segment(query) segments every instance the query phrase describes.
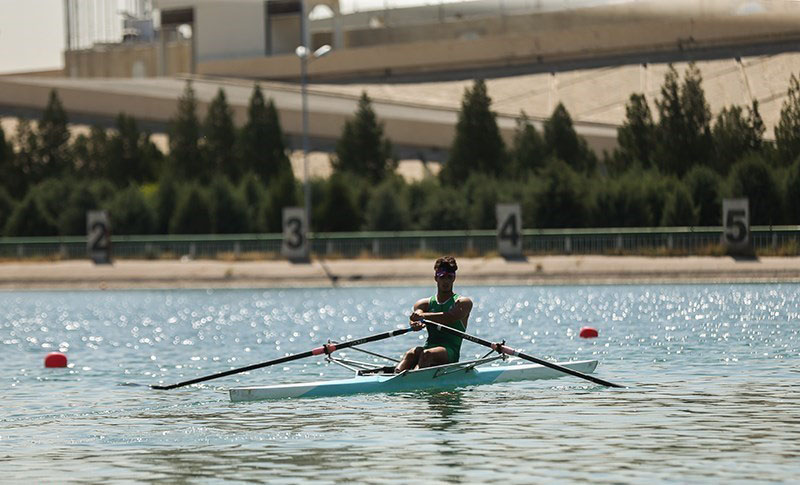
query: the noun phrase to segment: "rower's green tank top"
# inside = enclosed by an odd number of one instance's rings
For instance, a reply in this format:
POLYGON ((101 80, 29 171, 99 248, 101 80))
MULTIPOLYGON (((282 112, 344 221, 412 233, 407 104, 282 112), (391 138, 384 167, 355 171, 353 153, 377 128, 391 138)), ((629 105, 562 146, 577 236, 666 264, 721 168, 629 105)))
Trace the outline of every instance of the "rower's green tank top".
MULTIPOLYGON (((426 349, 440 346, 444 347, 447 351, 450 363, 458 362, 460 355, 460 349, 462 342, 462 338, 445 332, 433 327, 427 327, 428 337, 424 346, 426 349)), ((435 294, 430 299, 428 312, 446 312, 451 310, 460 295, 454 294, 451 298, 442 303, 438 303, 435 294)), ((448 325, 463 332, 466 330, 464 323, 460 320, 448 325)))

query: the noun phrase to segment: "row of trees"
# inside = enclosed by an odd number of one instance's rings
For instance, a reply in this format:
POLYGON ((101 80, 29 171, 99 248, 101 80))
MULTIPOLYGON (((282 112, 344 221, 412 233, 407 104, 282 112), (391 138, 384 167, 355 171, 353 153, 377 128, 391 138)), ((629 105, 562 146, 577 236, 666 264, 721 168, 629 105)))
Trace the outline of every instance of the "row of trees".
MULTIPOLYGON (((449 157, 438 177, 409 184, 396 176, 392 148, 366 94, 361 96, 355 116, 345 124, 332 157, 334 176, 313 182, 312 229, 316 231, 435 229, 493 229, 496 202, 521 202, 526 227, 617 227, 695 225, 720 225, 722 197, 750 197, 753 224, 796 224, 800 219, 797 201, 800 194, 800 84, 793 75, 772 143, 766 140, 757 104, 724 108, 713 121, 697 68, 690 64, 681 80, 675 68, 669 69, 656 102, 657 120, 643 94, 632 94, 626 106, 626 119, 618 131, 618 149, 598 157, 576 132, 567 109, 560 103, 539 132, 522 112, 510 147, 503 142, 484 82, 479 80, 465 92, 449 157)), ((282 207, 301 203, 301 186, 293 177, 275 105, 256 86, 250 100, 246 122, 237 129, 223 90, 218 92, 202 121, 197 115, 197 99, 189 82, 169 128, 169 154, 162 154, 133 118, 120 114, 114 129, 92 128, 90 134, 71 138, 65 112, 55 92, 36 127, 23 119, 14 138, 7 138, 0 127, 0 230, 4 236, 85 234, 85 210, 99 208, 110 210, 115 233, 223 233, 280 231, 282 207)))

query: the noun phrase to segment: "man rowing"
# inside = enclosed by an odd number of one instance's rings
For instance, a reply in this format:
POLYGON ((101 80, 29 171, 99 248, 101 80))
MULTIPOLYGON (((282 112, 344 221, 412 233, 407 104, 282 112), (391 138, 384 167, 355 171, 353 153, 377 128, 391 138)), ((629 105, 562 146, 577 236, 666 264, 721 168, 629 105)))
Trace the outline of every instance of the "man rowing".
MULTIPOLYGON (((473 303, 471 299, 454 293, 453 286, 458 267, 455 259, 451 256, 442 256, 435 261, 434 270, 437 291, 435 295, 420 300, 415 303, 413 312, 410 316, 411 327, 417 331, 425 327, 423 319, 439 323, 465 332, 473 303)), ((417 369, 457 362, 460 357, 462 338, 432 327, 427 327, 428 336, 424 346, 412 348, 406 352, 399 364, 395 367, 395 373, 411 369, 417 369)))

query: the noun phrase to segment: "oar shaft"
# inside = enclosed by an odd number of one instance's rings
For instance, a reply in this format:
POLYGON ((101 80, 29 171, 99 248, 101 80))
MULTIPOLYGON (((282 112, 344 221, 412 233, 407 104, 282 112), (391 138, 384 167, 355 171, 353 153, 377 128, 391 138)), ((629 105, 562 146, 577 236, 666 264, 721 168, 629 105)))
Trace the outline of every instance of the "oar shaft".
POLYGON ((409 326, 406 328, 398 329, 383 333, 339 343, 333 344, 326 344, 308 351, 301 353, 289 355, 268 361, 247 366, 189 380, 170 385, 151 385, 151 388, 159 390, 168 390, 198 383, 235 374, 284 363, 309 357, 322 354, 329 354, 335 351, 367 343, 402 335, 412 330, 409 326))
POLYGON ((494 343, 466 333, 445 325, 428 320, 421 320, 427 325, 434 326, 440 330, 456 335, 464 339, 490 348, 501 353, 518 357, 562 372, 577 377, 609 387, 625 387, 596 377, 534 357, 499 343, 494 343))

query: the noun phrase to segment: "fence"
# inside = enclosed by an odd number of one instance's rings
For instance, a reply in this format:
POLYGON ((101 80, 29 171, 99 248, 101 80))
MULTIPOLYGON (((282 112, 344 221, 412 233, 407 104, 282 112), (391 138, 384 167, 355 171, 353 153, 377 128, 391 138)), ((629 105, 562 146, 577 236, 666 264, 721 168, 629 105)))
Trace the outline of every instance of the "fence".
MULTIPOLYGON (((677 254, 706 254, 720 244, 722 227, 674 227, 666 228, 567 229, 523 230, 523 251, 527 254, 649 254, 655 251, 677 254)), ((358 257, 363 256, 386 258, 422 254, 486 255, 496 251, 496 231, 422 231, 408 232, 319 233, 310 235, 312 254, 322 257, 358 257)), ((237 234, 233 235, 182 235, 134 236, 114 235, 113 240, 113 257, 126 259, 191 257, 200 258, 242 257, 250 254, 254 257, 280 257, 282 234, 237 234)), ((86 257, 86 238, 82 236, 68 237, 0 238, 0 258, 9 259, 42 258, 76 259, 86 257)), ((800 226, 751 226, 751 239, 756 252, 783 250, 787 253, 797 254, 800 240, 800 226)))

